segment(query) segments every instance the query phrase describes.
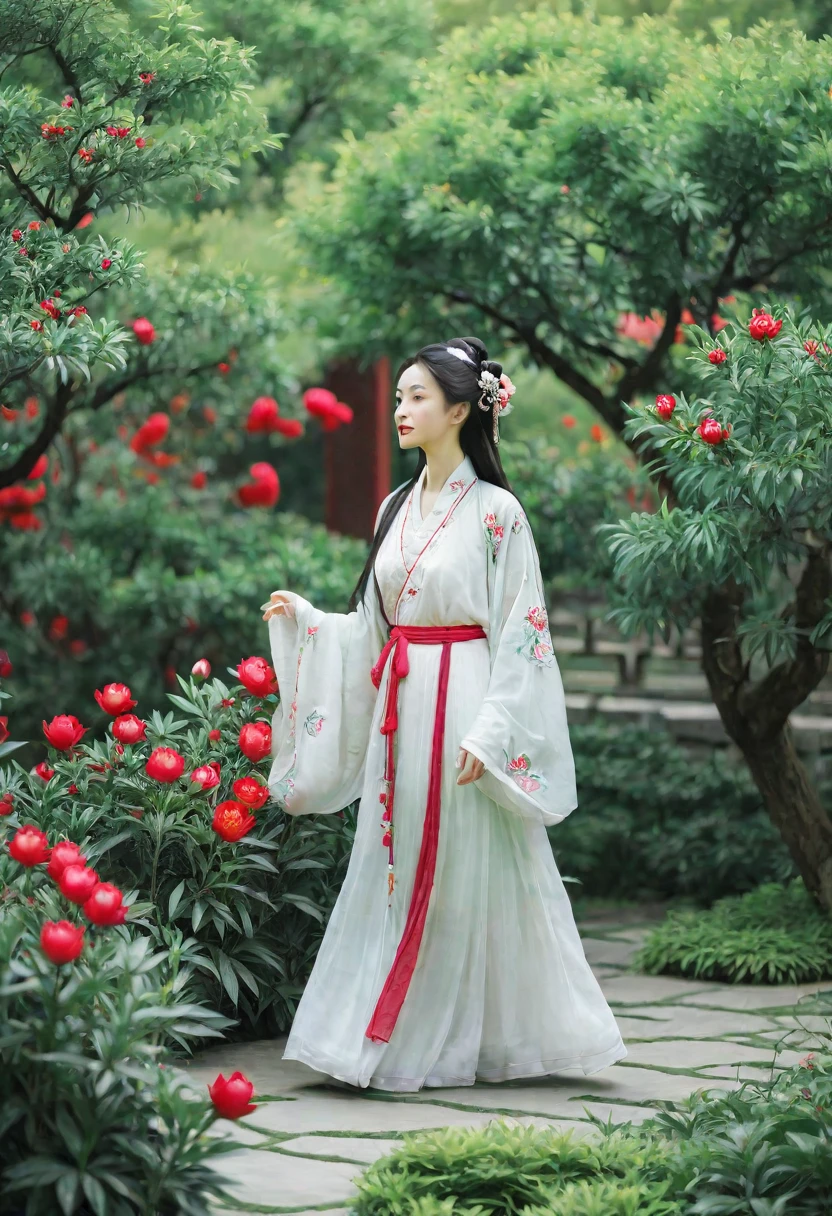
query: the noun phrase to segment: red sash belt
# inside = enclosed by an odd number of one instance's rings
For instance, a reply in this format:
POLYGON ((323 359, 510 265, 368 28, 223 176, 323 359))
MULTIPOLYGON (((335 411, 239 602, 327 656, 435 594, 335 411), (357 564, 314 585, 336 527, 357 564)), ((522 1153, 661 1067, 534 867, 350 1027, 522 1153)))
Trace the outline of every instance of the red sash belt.
POLYGON ((451 643, 488 637, 479 625, 418 627, 396 625, 371 672, 373 683, 379 688, 388 657, 392 652, 392 659, 383 721, 379 732, 387 736, 384 794, 380 797, 386 808, 384 817, 389 834, 388 893, 393 891, 393 840, 392 815, 395 785, 394 738, 398 725, 398 683, 409 673, 408 644, 442 644, 426 808, 421 845, 405 927, 392 965, 365 1033, 371 1040, 388 1042, 407 992, 417 959, 433 884, 438 846, 444 730, 451 643))

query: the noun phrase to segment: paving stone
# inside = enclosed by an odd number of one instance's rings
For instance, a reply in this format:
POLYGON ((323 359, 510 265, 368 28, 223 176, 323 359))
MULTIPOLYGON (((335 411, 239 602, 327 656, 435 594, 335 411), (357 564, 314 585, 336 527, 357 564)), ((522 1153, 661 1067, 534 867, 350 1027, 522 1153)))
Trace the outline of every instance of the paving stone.
POLYGON ((809 984, 776 986, 764 985, 719 985, 716 990, 719 994, 719 999, 714 999, 712 993, 693 993, 683 998, 685 1004, 706 1005, 710 1004, 743 1010, 766 1009, 779 1006, 794 1006, 802 998, 825 992, 832 1005, 832 988, 827 981, 809 984))
MULTIPOLYGON (((290 1153, 307 1154, 311 1157, 325 1156, 332 1157, 347 1157, 367 1164, 403 1145, 401 1140, 375 1138, 314 1136, 307 1135, 296 1137, 283 1142, 280 1147, 290 1153)), ((309 1166, 314 1169, 314 1161, 309 1166)))
POLYGON ((613 941, 608 939, 587 937, 583 939, 583 943, 585 955, 592 966, 600 964, 612 964, 623 967, 628 965, 636 951, 637 947, 633 941, 613 941))
POLYGON ((315 1205, 331 1200, 346 1200, 354 1191, 353 1180, 364 1167, 337 1163, 317 1161, 313 1164, 304 1158, 294 1158, 261 1150, 242 1148, 237 1152, 226 1155, 214 1166, 216 1172, 231 1179, 225 1190, 236 1202, 289 1207, 302 1204, 315 1205))
POLYGON ((694 982, 680 978, 667 976, 650 976, 629 974, 602 980, 602 988, 607 999, 641 1006, 657 1001, 661 1001, 673 998, 683 998, 687 1004, 691 993, 702 994, 707 993, 711 997, 722 990, 723 985, 694 982))
MULTIPOLYGON (((637 1037, 650 1039, 673 1038, 717 1038, 728 1034, 772 1030, 776 1025, 774 1018, 752 1013, 741 1013, 717 1011, 689 1005, 653 1005, 645 1008, 627 1009, 622 1011, 622 1018, 648 1013, 656 1019, 643 1023, 637 1037)), ((619 1022, 619 1010, 614 1004, 613 1009, 619 1022)))
POLYGON ((752 1061, 757 1063, 768 1058, 775 1059, 774 1047, 767 1049, 722 1041, 700 1041, 681 1038, 669 1038, 658 1042, 628 1044, 628 1062, 649 1065, 663 1065, 682 1068, 701 1069, 710 1066, 727 1065, 752 1061))

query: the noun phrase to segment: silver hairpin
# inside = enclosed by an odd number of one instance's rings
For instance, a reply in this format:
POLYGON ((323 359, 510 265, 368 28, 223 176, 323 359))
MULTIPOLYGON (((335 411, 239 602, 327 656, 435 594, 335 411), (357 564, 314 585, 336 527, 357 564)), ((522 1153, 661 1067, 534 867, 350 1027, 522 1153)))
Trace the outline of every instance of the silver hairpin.
POLYGON ((454 356, 468 362, 474 366, 477 366, 474 362, 464 351, 459 348, 453 347, 446 347, 445 349, 454 356))

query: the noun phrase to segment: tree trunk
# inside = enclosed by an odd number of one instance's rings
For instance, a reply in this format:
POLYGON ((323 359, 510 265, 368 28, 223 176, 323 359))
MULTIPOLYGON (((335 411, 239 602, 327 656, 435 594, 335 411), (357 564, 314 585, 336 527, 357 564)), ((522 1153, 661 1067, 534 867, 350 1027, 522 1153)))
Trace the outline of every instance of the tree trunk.
MULTIPOLYGON (((735 626, 740 619, 745 590, 731 582, 707 595, 701 616, 703 669, 726 731, 742 752, 773 824, 784 841, 808 890, 825 910, 832 912, 832 820, 825 810, 796 749, 788 716, 821 681, 829 666, 829 652, 818 651, 801 641, 797 658, 774 669, 755 686, 749 678, 750 663, 744 662, 735 626)), ((817 578, 823 590, 827 586, 823 560, 810 559, 798 590, 798 618, 810 595, 812 578, 817 578)))
POLYGON ((783 839, 808 889, 825 910, 832 911, 832 822, 810 780, 804 764, 796 750, 789 724, 773 738, 766 739, 760 746, 743 746, 743 753, 771 820, 783 839))

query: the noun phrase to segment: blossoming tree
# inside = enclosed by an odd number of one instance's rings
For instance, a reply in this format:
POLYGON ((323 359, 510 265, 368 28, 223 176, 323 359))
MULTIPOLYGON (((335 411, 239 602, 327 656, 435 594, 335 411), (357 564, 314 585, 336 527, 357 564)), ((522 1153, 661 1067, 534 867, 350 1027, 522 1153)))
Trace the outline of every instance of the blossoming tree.
POLYGON ((787 310, 783 318, 758 308, 745 328, 729 326, 714 339, 700 328, 690 331, 696 347, 689 360, 702 388, 695 396, 662 392, 652 404, 628 407, 626 438, 660 453, 659 460, 675 490, 674 504, 666 497, 658 513, 633 513, 628 520, 600 526, 615 562, 615 616, 626 632, 666 630, 672 621, 682 628, 701 617, 704 672, 726 730, 744 754, 773 822, 781 834, 809 890, 832 912, 832 822, 795 747, 788 719, 828 673, 832 638, 832 329, 813 324, 805 313, 796 322, 787 310))
POLYGON ((2 0, 0 65, 9 84, 0 96, 0 397, 8 410, 35 392, 49 400, 37 427, 13 435, 0 469, 0 489, 28 476, 72 412, 99 409, 127 386, 162 377, 193 378, 216 370, 247 323, 262 337, 267 309, 257 325, 251 318, 263 301, 247 299, 247 284, 191 279, 185 294, 178 276, 156 276, 144 290, 161 307, 152 319, 135 310, 146 278, 137 249, 124 239, 91 238, 84 230, 97 217, 121 206, 133 209, 151 201, 173 207, 185 180, 211 186, 232 180, 233 161, 275 141, 249 96, 251 69, 247 50, 232 40, 203 39, 187 4, 167 3, 151 24, 132 29, 129 18, 105 0, 66 0, 42 9, 2 0), (112 288, 122 291, 117 317, 105 314, 112 288), (132 334, 120 322, 129 320, 132 334))

